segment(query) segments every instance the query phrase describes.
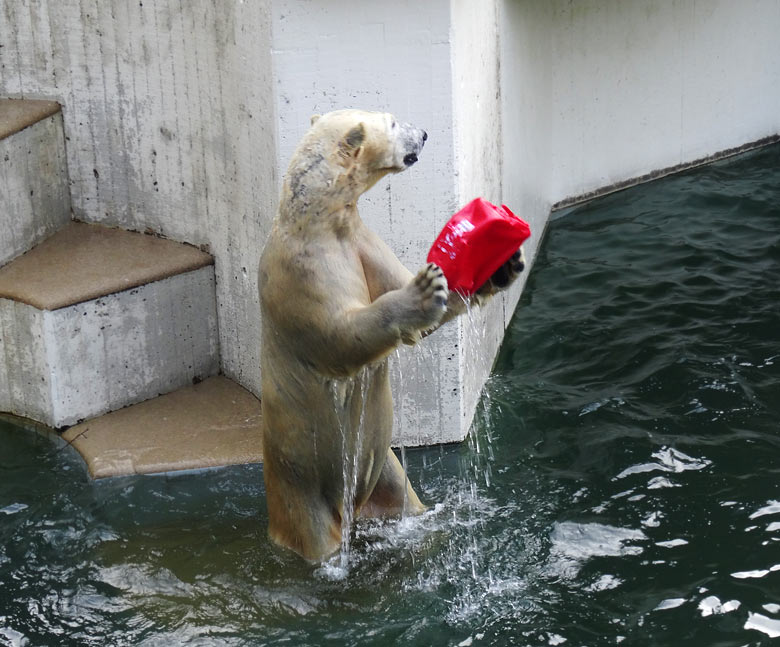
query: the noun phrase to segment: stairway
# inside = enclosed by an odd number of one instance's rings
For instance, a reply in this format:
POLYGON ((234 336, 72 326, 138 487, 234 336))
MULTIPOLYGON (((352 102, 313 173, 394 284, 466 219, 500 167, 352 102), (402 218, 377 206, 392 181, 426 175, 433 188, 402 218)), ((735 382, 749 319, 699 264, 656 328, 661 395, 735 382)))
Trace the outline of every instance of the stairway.
POLYGON ((71 220, 62 116, 58 104, 48 101, 0 100, 0 294, 0 410, 68 431, 63 436, 81 452, 93 477, 204 467, 259 460, 260 426, 259 401, 237 384, 216 375, 220 369, 213 257, 193 246, 148 235, 71 220))
POLYGON ((62 115, 59 104, 49 101, 0 100, 0 225, 0 267, 53 233, 70 220, 70 198, 68 189, 62 115))

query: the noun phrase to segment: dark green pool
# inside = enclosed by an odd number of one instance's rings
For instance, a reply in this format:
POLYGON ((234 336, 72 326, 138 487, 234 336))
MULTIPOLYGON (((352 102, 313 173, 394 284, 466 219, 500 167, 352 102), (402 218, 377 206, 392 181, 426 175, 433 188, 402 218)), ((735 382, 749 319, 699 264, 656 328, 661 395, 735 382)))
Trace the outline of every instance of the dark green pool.
POLYGON ((407 452, 410 476, 425 500, 438 505, 422 519, 358 527, 348 577, 338 580, 329 569, 309 567, 268 545, 261 468, 254 466, 180 475, 89 481, 76 455, 44 438, 0 422, 0 645, 519 645, 655 645, 732 646, 767 644, 780 633, 780 145, 596 200, 553 221, 492 376, 471 444, 407 452))

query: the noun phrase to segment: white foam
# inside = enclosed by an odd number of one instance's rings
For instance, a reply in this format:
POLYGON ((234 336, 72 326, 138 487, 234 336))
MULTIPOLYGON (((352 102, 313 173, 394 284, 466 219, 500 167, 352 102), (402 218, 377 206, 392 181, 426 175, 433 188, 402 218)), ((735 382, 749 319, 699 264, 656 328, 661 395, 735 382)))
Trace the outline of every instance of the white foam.
POLYGON ((641 473, 653 471, 660 471, 678 473, 686 471, 703 469, 711 465, 711 461, 707 459, 691 457, 673 448, 665 447, 650 455, 658 461, 640 464, 629 467, 618 474, 614 479, 621 479, 631 475, 641 473))
POLYGON ((780 570, 780 564, 771 566, 769 569, 760 569, 731 573, 732 577, 739 579, 761 578, 767 575, 771 572, 774 572, 780 570))
POLYGON ((754 519, 763 516, 772 514, 776 514, 780 513, 780 501, 770 500, 766 505, 750 515, 749 519, 754 519))
POLYGON ((757 613, 749 613, 748 618, 744 626, 745 629, 753 629, 764 633, 771 638, 775 638, 780 637, 780 620, 772 619, 757 613))
MULTIPOLYGON (((0 637, 7 638, 9 647, 22 647, 30 644, 27 639, 24 634, 7 626, 0 626, 0 637)), ((0 616, 0 622, 5 623, 6 619, 5 617, 0 616)))
POLYGON ((654 511, 642 520, 642 525, 646 527, 656 527, 660 526, 661 520, 664 516, 662 512, 654 511))
POLYGON ((741 602, 737 600, 732 600, 722 603, 718 597, 714 596, 708 596, 700 601, 698 608, 700 610, 703 617, 713 615, 729 613, 737 609, 741 606, 741 602))
POLYGON ((553 552, 577 559, 586 559, 597 556, 609 556, 636 555, 642 553, 642 548, 637 546, 625 546, 627 542, 647 539, 646 535, 640 530, 616 527, 602 524, 592 523, 581 524, 573 522, 560 522, 555 524, 551 536, 553 552))
POLYGON ((672 548, 688 544, 689 542, 686 540, 678 538, 679 539, 672 539, 672 540, 656 542, 655 545, 666 548, 672 548))
POLYGON ((675 483, 664 477, 659 476, 652 479, 648 482, 647 489, 655 489, 668 488, 681 487, 681 485, 675 483))
POLYGON ((593 557, 636 555, 643 553, 643 548, 629 543, 648 539, 641 530, 617 527, 595 523, 580 524, 573 522, 556 522, 550 536, 552 543, 550 551, 553 559, 552 567, 561 577, 574 578, 579 571, 581 563, 593 557))
POLYGON ((606 574, 601 576, 598 580, 589 585, 585 590, 591 592, 595 592, 614 589, 621 585, 624 582, 619 578, 609 574, 606 574))
POLYGON ((672 598, 661 601, 654 609, 654 611, 665 610, 676 608, 682 605, 686 602, 686 598, 672 598))
POLYGON ((321 566, 314 571, 314 575, 323 579, 330 581, 342 581, 346 579, 349 574, 349 569, 344 565, 342 565, 342 556, 340 554, 321 564, 321 566))

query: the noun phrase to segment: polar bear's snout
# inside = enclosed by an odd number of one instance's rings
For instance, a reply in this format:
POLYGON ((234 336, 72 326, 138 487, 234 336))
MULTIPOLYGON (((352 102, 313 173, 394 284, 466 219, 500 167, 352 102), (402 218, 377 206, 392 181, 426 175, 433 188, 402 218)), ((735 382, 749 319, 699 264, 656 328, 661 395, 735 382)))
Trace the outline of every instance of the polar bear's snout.
POLYGON ((409 167, 418 161, 418 157, 427 139, 427 133, 423 130, 415 127, 409 124, 398 124, 399 134, 399 140, 401 147, 403 165, 404 169, 409 167))

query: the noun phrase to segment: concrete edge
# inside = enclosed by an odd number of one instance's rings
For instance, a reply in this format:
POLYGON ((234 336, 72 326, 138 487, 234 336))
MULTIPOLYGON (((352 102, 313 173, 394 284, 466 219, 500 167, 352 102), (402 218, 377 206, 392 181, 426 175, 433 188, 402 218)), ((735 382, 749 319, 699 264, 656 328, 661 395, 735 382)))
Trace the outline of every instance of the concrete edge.
POLYGON ((585 203, 600 197, 651 181, 682 172, 717 161, 780 142, 780 133, 769 136, 711 154, 700 158, 661 169, 605 186, 583 194, 563 199, 553 204, 551 208, 551 213, 585 203))
POLYGON ((5 139, 61 111, 61 105, 55 101, 45 100, 17 99, 0 99, 0 140, 5 139))
POLYGON ((213 376, 200 382, 74 425, 62 433, 62 439, 79 453, 93 479, 119 476, 194 471, 236 465, 262 462, 262 419, 259 400, 242 386, 224 376, 213 376))
MULTIPOLYGON (((11 275, 9 283, 12 287, 0 285, 0 297, 33 306, 39 310, 52 311, 119 293, 180 274, 215 265, 213 256, 190 244, 101 224, 85 223, 73 220, 39 244, 0 268, 0 272, 11 275), (162 264, 158 267, 149 269, 142 273, 136 272, 124 277, 124 283, 118 280, 93 282, 94 286, 88 287, 82 277, 71 290, 58 290, 56 294, 44 293, 40 295, 37 288, 31 290, 16 284, 16 281, 39 271, 41 266, 37 258, 43 254, 45 259, 51 246, 58 247, 60 239, 79 237, 82 230, 77 228, 89 228, 83 231, 101 232, 121 244, 120 238, 135 237, 137 241, 143 241, 150 250, 143 253, 164 254, 166 249, 190 248, 189 258, 174 265, 162 264), (9 269, 14 264, 22 270, 9 269), (31 269, 30 263, 36 266, 31 269)), ((53 261, 59 270, 68 275, 67 266, 60 263, 61 249, 53 261)), ((68 253, 68 257, 75 258, 75 254, 68 253)), ((37 282, 48 286, 48 281, 37 282)), ((73 241, 66 241, 64 245, 69 245, 73 241)))

